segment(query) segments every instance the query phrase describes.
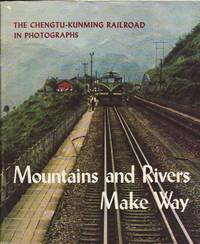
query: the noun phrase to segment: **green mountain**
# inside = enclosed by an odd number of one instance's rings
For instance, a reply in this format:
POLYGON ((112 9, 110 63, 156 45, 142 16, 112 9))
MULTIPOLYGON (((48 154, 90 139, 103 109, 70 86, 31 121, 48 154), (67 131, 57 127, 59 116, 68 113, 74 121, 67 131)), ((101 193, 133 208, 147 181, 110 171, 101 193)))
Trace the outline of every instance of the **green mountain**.
POLYGON ((170 98, 180 103, 187 104, 200 105, 200 42, 200 24, 198 24, 190 33, 179 39, 175 46, 164 59, 162 71, 162 77, 160 83, 160 67, 152 69, 147 72, 151 80, 150 85, 156 89, 151 89, 152 95, 160 96, 163 98, 170 98), (160 84, 161 82, 161 87, 159 90, 160 84))

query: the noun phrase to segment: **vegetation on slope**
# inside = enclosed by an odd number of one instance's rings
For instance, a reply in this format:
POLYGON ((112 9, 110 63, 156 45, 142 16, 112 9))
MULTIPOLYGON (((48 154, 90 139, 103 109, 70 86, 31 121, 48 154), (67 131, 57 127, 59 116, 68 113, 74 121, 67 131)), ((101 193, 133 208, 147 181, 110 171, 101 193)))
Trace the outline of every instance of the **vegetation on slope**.
POLYGON ((179 40, 176 45, 166 57, 164 60, 162 73, 161 88, 159 90, 160 76, 160 68, 149 70, 147 73, 149 74, 155 89, 153 89, 152 95, 156 95, 163 98, 170 98, 175 101, 182 103, 195 105, 196 106, 200 105, 200 49, 200 24, 198 24, 191 32, 179 40))
POLYGON ((42 90, 37 92, 32 96, 21 105, 12 111, 2 118, 1 123, 1 131, 2 153, 2 157, 5 163, 13 162, 16 158, 20 156, 26 149, 30 147, 47 133, 53 129, 71 113, 74 109, 80 105, 81 98, 80 93, 76 91, 72 93, 62 93, 52 92, 44 93, 42 90))

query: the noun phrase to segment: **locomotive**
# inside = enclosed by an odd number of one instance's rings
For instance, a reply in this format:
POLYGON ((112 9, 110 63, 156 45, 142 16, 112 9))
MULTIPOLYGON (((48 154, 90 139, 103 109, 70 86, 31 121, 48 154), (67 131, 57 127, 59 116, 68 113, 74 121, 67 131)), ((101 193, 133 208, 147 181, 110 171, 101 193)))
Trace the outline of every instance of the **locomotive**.
POLYGON ((110 72, 104 73, 100 78, 98 84, 96 84, 96 96, 99 101, 99 105, 114 106, 118 106, 122 105, 123 97, 123 87, 122 78, 119 73, 111 71, 110 72))

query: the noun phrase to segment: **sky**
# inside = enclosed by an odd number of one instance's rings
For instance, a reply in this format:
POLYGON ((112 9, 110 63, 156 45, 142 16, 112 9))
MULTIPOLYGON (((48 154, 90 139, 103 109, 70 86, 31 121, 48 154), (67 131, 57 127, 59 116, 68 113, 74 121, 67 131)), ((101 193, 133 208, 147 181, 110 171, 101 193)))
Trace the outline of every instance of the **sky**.
MULTIPOLYGON (((15 97, 22 93, 19 99, 20 102, 41 87, 47 74, 60 77, 66 75, 63 70, 67 70, 67 77, 75 75, 77 69, 82 69, 81 63, 89 60, 89 52, 94 51, 95 55, 94 59, 109 57, 110 54, 116 54, 127 63, 136 62, 143 72, 144 68, 152 68, 155 64, 155 41, 165 41, 165 55, 171 50, 179 38, 190 31, 200 20, 200 2, 196 1, 190 2, 151 2, 115 1, 109 2, 67 1, 14 1, 12 2, 1 2, 1 26, 2 48, 2 87, 5 101, 15 104, 15 97), (141 21, 146 23, 145 29, 84 29, 74 30, 79 32, 79 38, 75 39, 14 39, 13 34, 16 30, 13 23, 20 21, 29 22, 62 21, 66 22, 71 21, 141 21), (43 58, 45 54, 51 58, 43 58), (26 84, 23 82, 26 78, 26 84), (22 88, 26 85, 26 89, 22 88), (73 63, 70 67, 70 62, 73 63)), ((158 56, 162 55, 161 48, 158 52, 158 56)), ((24 31, 33 31, 33 30, 28 28, 24 31)), ((37 29, 33 29, 39 32, 44 30, 37 29)), ((112 56, 113 63, 116 56, 112 56)), ((57 31, 55 28, 49 31, 57 31)), ((68 31, 60 29, 59 31, 68 31)))

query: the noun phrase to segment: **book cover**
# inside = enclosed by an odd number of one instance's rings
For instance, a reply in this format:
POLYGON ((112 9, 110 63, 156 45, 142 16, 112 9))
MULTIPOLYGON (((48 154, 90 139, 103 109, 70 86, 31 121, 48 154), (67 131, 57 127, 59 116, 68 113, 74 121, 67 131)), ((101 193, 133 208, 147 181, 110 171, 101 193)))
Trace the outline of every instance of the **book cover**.
POLYGON ((1 179, 1 222, 0 243, 65 243, 69 244, 88 243, 120 244, 125 243, 145 244, 150 243, 200 243, 200 95, 200 3, 196 1, 113 1, 1 1, 1 179))

